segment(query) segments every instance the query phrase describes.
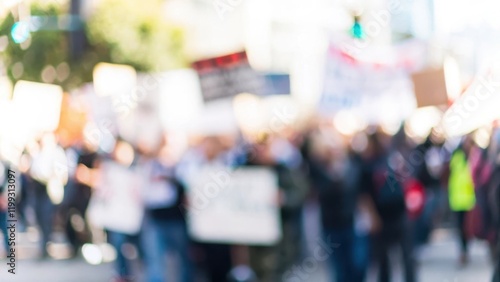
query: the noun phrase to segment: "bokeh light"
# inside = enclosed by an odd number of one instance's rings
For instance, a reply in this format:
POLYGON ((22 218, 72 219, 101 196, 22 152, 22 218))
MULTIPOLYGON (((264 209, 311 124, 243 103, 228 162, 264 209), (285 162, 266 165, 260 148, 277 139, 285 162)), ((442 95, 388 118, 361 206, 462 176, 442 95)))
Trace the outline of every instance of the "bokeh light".
POLYGON ((11 36, 14 42, 18 44, 20 44, 24 42, 29 39, 30 35, 30 30, 29 26, 30 25, 25 22, 16 22, 12 27, 11 32, 11 36))

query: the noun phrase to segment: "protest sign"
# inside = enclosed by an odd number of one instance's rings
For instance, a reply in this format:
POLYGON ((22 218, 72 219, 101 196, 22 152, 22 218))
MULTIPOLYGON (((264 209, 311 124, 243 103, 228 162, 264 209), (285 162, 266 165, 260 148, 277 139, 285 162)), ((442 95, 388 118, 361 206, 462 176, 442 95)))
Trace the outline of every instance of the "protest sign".
POLYGON ((56 85, 47 84, 24 81, 19 81, 15 84, 13 99, 13 105, 16 117, 13 119, 19 122, 19 130, 23 131, 31 136, 35 136, 43 132, 52 132, 58 127, 60 116, 63 93, 62 88, 56 85))
POLYGON ((218 99, 232 97, 240 93, 263 93, 264 82, 262 76, 257 72, 251 68, 245 51, 237 53, 193 62, 193 68, 198 72, 204 103, 218 99))
POLYGON ((412 74, 412 80, 413 82, 415 95, 417 103, 417 107, 435 106, 440 105, 447 104, 448 100, 447 87, 446 89, 445 73, 443 68, 432 70, 432 69, 412 74))
POLYGON ((200 176, 189 185, 188 196, 189 203, 188 210, 188 225, 190 234, 196 241, 205 242, 218 242, 251 245, 274 245, 281 237, 281 228, 279 210, 276 201, 278 192, 277 177, 271 170, 264 168, 243 168, 233 171, 226 170, 222 168, 207 168, 201 170, 200 176))
POLYGON ((80 105, 78 103, 78 99, 69 95, 64 95, 63 97, 60 118, 59 124, 56 133, 66 144, 70 143, 74 143, 78 141, 83 139, 83 133, 87 120, 85 109, 80 105))
POLYGON ((175 70, 162 73, 159 82, 160 93, 159 94, 159 114, 163 128, 168 131, 174 131, 181 132, 186 131, 187 128, 202 110, 203 103, 198 75, 193 69, 182 69, 180 70, 175 70))
POLYGON ((326 65, 326 70, 322 96, 319 102, 319 110, 324 114, 333 115, 341 110, 353 110, 362 117, 370 122, 378 122, 387 118, 388 109, 391 114, 391 118, 401 119, 405 117, 414 109, 415 105, 411 81, 407 72, 405 64, 396 62, 385 65, 381 63, 364 62, 360 61, 336 47, 335 45, 331 45, 329 49, 326 65))
POLYGON ((104 161, 101 166, 101 175, 100 180, 89 204, 88 213, 89 222, 95 226, 107 229, 108 230, 120 232, 128 234, 137 234, 141 227, 143 215, 143 210, 139 188, 139 177, 136 170, 110 161, 104 161))
POLYGON ((137 77, 135 69, 131 66, 115 64, 104 63, 100 63, 95 66, 93 71, 93 75, 94 87, 97 95, 104 96, 118 96, 123 95, 130 92, 131 89, 136 86, 136 81, 137 77))

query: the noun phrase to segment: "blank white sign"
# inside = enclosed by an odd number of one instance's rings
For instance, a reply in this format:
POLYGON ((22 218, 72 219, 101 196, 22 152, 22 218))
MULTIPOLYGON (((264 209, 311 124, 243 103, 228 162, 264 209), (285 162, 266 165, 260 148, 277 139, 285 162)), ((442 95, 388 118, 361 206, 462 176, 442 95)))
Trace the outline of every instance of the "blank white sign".
POLYGON ((232 171, 219 167, 217 168, 206 168, 201 170, 197 178, 188 189, 188 199, 190 204, 188 208, 188 225, 191 236, 197 241, 241 244, 252 245, 272 245, 277 243, 282 237, 279 210, 277 203, 277 196, 278 192, 277 177, 273 171, 267 168, 260 167, 250 168, 243 168, 232 171))

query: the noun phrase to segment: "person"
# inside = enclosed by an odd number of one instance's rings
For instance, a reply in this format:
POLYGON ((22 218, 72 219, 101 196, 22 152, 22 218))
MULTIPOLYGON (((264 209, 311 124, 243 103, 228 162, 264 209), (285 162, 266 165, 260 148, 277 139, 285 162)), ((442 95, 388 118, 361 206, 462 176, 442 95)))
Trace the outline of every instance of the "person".
POLYGON ((378 264, 379 273, 378 281, 383 282, 387 282, 391 281, 391 270, 389 258, 389 252, 393 246, 398 246, 401 250, 402 262, 404 270, 403 274, 406 282, 414 282, 416 279, 415 266, 410 235, 408 231, 408 223, 403 185, 401 177, 401 164, 403 164, 403 157, 394 142, 392 148, 385 147, 382 141, 383 136, 381 132, 376 132, 368 135, 368 144, 363 156, 362 188, 369 194, 375 206, 378 216, 376 222, 380 222, 381 227, 378 232, 374 235, 372 244, 375 259, 378 264))
POLYGON ((363 202, 366 208, 370 205, 362 200, 363 196, 360 189, 362 167, 359 158, 347 148, 346 144, 341 140, 341 136, 335 136, 326 141, 322 134, 316 134, 311 137, 310 145, 307 154, 309 174, 313 187, 317 190, 320 208, 321 222, 325 239, 339 244, 329 259, 331 272, 335 274, 335 281, 342 282, 364 282, 369 260, 367 242, 360 233, 356 232, 355 221, 358 206, 363 202))
POLYGON ((143 225, 141 232, 141 241, 143 246, 146 271, 146 281, 155 282, 170 281, 171 275, 167 278, 166 274, 176 273, 177 281, 187 282, 192 281, 192 274, 191 261, 189 257, 189 239, 183 211, 179 208, 185 202, 184 193, 184 188, 175 175, 175 166, 168 153, 168 144, 165 138, 157 151, 144 145, 138 147, 142 153, 138 163, 143 179, 141 183, 143 199, 145 210, 143 225), (166 269, 165 252, 172 252, 176 254, 178 259, 178 268, 170 270, 166 269))
POLYGON ((497 176, 494 182, 494 186, 492 186, 492 192, 491 196, 492 203, 492 207, 494 214, 494 226, 496 229, 496 235, 497 235, 495 248, 494 251, 494 260, 493 258, 494 266, 494 271, 493 275, 492 282, 500 282, 500 203, 500 179, 498 179, 498 175, 500 175, 500 161, 497 157, 497 161, 495 163, 496 168, 495 169, 495 175, 497 176))
POLYGON ((97 159, 97 155, 96 148, 88 140, 84 140, 82 148, 77 153, 73 148, 68 146, 66 150, 68 157, 68 162, 73 160, 73 165, 69 166, 72 176, 71 181, 65 188, 66 191, 62 206, 62 212, 65 231, 69 242, 72 247, 72 255, 77 256, 81 250, 82 245, 91 241, 89 228, 87 223, 86 214, 87 209, 91 196, 92 189, 89 177, 89 171, 94 168, 94 165, 97 159))
POLYGON ((9 167, 0 160, 0 232, 3 239, 3 247, 6 254, 8 253, 9 247, 7 225, 7 213, 8 209, 7 192, 9 183, 8 182, 8 175, 9 167))
MULTIPOLYGON (((216 169, 220 171, 226 171, 232 164, 234 158, 227 158, 227 151, 219 136, 205 136, 199 143, 188 150, 184 155, 177 166, 176 170, 176 174, 178 178, 187 190, 195 188, 198 184, 198 180, 206 170, 216 169)), ((232 253, 231 251, 232 245, 225 243, 212 243, 193 241, 194 248, 198 255, 200 268, 205 271, 208 281, 216 282, 221 281, 226 281, 231 272, 232 264, 232 253)), ((197 212, 202 212, 203 207, 198 206, 196 202, 188 202, 181 207, 188 211, 197 212)))
POLYGON ((95 173, 91 177, 95 184, 95 190, 92 195, 88 210, 88 215, 89 223, 96 227, 100 227, 106 231, 108 240, 115 249, 117 254, 115 262, 116 277, 114 281, 121 282, 134 281, 134 277, 127 258, 125 247, 127 243, 134 245, 138 240, 137 238, 140 231, 143 217, 143 208, 139 188, 139 179, 137 169, 133 162, 135 156, 133 147, 128 143, 120 139, 116 143, 113 151, 110 157, 100 159, 96 163, 95 173))
POLYGON ((30 169, 32 160, 30 155, 27 150, 24 150, 19 160, 20 184, 16 187, 17 207, 16 211, 18 216, 19 228, 20 232, 25 232, 27 229, 29 223, 27 213, 28 207, 31 207, 33 203, 33 180, 30 174, 30 169))
POLYGON ((476 203, 473 209, 469 212, 467 222, 467 232, 470 237, 488 241, 491 258, 493 256, 495 240, 495 233, 493 221, 493 216, 489 200, 491 185, 493 167, 494 161, 491 159, 496 155, 493 144, 489 144, 490 147, 482 148, 475 142, 474 142, 469 155, 469 162, 475 190, 476 203), (488 156, 492 154, 492 158, 488 156))
POLYGON ((428 241, 435 220, 440 214, 440 204, 442 197, 442 187, 441 183, 444 167, 444 158, 442 152, 442 145, 434 129, 433 129, 424 142, 416 146, 412 152, 416 158, 414 175, 416 180, 422 184, 425 190, 425 194, 423 208, 419 216, 414 221, 414 244, 415 248, 420 247, 428 241))
POLYGON ((63 149, 57 145, 55 136, 51 133, 45 133, 39 141, 39 151, 34 151, 32 165, 30 171, 33 181, 32 185, 34 202, 34 208, 37 221, 41 235, 40 245, 41 253, 41 258, 48 258, 47 243, 49 242, 53 227, 54 221, 54 214, 56 206, 62 200, 64 193, 63 188, 68 179, 67 170, 67 159, 63 149))
POLYGON ((448 183, 448 197, 451 210, 455 213, 457 221, 457 225, 460 241, 460 254, 459 263, 464 266, 468 261, 468 240, 466 230, 466 214, 473 209, 476 203, 473 178, 471 168, 469 164, 468 158, 472 145, 473 140, 470 135, 465 137, 463 142, 459 146, 452 154, 449 165, 450 173, 448 183))
POLYGON ((277 197, 280 210, 282 237, 280 241, 274 246, 251 246, 249 249, 250 261, 250 265, 256 274, 258 281, 279 281, 282 274, 285 279, 291 274, 288 271, 295 262, 300 258, 301 248, 299 243, 301 239, 301 215, 302 207, 309 190, 309 184, 304 172, 298 168, 294 169, 285 162, 279 162, 273 152, 272 138, 264 138, 260 142, 256 143, 253 149, 254 155, 247 158, 246 166, 258 166, 271 168, 277 175, 279 191, 277 197))
POLYGON ((489 154, 492 164, 492 170, 491 174, 492 176, 489 182, 489 193, 488 197, 489 199, 488 204, 490 208, 492 219, 492 227, 496 232, 495 246, 493 252, 493 261, 494 269, 492 277, 492 282, 500 282, 500 152, 499 148, 500 142, 500 131, 496 128, 493 132, 490 144, 489 154))

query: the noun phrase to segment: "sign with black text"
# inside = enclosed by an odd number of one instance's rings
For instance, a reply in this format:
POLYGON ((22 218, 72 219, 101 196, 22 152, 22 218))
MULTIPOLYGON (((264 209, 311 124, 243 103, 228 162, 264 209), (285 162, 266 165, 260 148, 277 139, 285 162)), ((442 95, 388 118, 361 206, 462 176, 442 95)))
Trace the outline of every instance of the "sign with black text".
POLYGON ((232 97, 240 93, 263 93, 264 81, 262 77, 259 73, 252 69, 248 61, 247 55, 245 51, 237 53, 193 62, 193 68, 198 72, 204 102, 207 102, 218 99, 232 97))

